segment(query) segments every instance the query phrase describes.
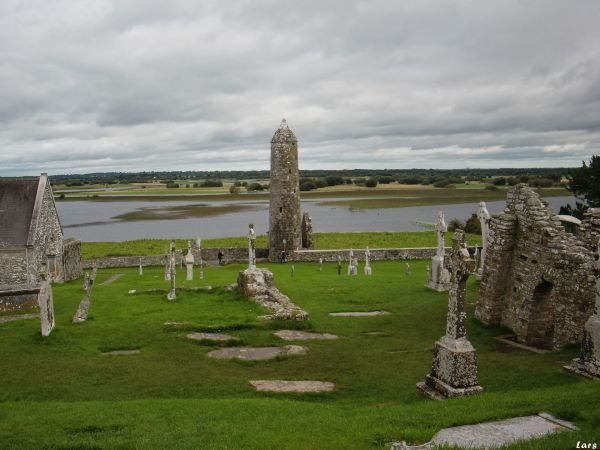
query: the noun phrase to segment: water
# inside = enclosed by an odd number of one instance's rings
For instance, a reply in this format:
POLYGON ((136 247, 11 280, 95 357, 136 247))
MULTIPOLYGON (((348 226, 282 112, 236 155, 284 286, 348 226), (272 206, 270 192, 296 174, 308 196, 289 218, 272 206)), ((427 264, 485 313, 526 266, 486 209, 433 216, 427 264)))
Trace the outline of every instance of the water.
MULTIPOLYGON (((125 221, 112 220, 113 217, 142 208, 156 208, 204 203, 189 201, 143 201, 131 200, 102 202, 98 201, 81 200, 77 201, 57 202, 57 206, 66 237, 75 237, 84 241, 119 241, 149 238, 214 238, 246 235, 248 223, 254 223, 257 234, 265 234, 268 228, 268 200, 262 200, 211 202, 211 206, 238 204, 252 205, 253 210, 226 213, 215 217, 201 217, 165 220, 125 221)), ((438 211, 444 211, 447 223, 455 217, 463 221, 478 210, 478 203, 421 206, 396 208, 353 210, 345 206, 318 205, 323 199, 302 200, 302 211, 310 212, 314 232, 403 231, 421 231, 425 229, 421 223, 435 223, 438 211)), ((546 199, 555 211, 567 203, 574 203, 574 197, 550 197, 546 199)), ((505 201, 486 202, 491 214, 500 213, 504 209, 505 201)))

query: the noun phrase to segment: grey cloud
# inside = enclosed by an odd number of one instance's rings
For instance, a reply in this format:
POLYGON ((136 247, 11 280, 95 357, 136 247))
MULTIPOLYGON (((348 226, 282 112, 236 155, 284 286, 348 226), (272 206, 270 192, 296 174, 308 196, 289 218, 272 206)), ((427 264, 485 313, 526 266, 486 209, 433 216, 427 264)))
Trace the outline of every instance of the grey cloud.
POLYGON ((0 175, 47 172, 197 168, 234 169, 268 169, 269 139, 284 115, 300 139, 301 167, 446 167, 510 165, 576 165, 600 149, 600 33, 595 20, 600 14, 600 3, 593 0, 575 2, 500 0, 484 2, 416 0, 403 2, 346 0, 293 2, 267 0, 224 2, 213 1, 103 0, 45 2, 32 0, 21 3, 1 2, 0 11, 0 175))

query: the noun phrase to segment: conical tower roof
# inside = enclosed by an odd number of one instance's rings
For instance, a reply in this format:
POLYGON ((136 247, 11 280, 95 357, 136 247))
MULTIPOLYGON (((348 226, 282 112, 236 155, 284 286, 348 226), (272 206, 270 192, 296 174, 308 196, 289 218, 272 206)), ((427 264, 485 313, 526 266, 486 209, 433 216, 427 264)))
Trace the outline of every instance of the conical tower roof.
POLYGON ((289 127, 285 118, 283 118, 278 129, 275 132, 271 141, 272 143, 277 142, 288 142, 292 141, 293 142, 298 140, 293 132, 289 127))

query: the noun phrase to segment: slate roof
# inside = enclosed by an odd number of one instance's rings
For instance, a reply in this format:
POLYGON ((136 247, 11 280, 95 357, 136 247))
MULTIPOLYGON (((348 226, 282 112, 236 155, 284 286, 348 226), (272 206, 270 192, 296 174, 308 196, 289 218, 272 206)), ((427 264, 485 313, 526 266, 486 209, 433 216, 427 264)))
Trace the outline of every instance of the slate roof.
POLYGON ((30 226, 36 200, 39 182, 39 178, 30 180, 0 179, 0 245, 17 246, 26 245, 28 241, 30 226))

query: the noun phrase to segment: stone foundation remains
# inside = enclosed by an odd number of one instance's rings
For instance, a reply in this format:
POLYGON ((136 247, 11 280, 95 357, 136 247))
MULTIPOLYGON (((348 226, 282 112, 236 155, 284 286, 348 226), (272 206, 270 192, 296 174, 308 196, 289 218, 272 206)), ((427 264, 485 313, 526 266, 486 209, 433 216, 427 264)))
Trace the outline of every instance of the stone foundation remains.
POLYGON ((261 305, 273 311, 273 315, 263 316, 269 320, 277 319, 292 320, 308 320, 308 313, 297 306, 286 296, 273 286, 273 273, 266 269, 253 268, 240 271, 237 282, 237 287, 248 297, 252 297, 261 305))

